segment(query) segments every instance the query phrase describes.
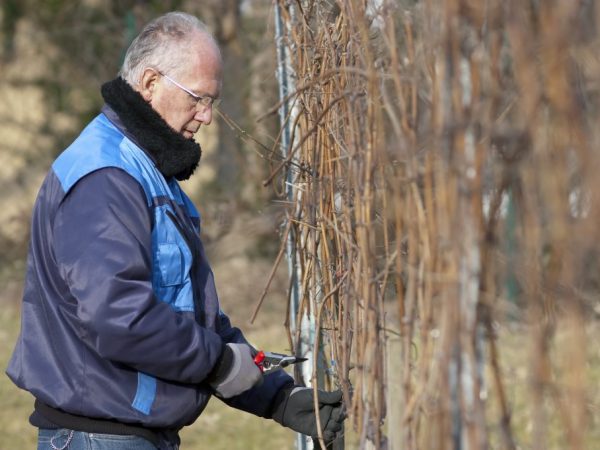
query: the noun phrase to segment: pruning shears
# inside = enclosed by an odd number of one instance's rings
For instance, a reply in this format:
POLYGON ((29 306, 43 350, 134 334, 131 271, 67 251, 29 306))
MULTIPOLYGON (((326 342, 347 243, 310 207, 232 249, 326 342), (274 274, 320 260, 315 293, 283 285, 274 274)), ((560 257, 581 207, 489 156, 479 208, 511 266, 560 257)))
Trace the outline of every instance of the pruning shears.
POLYGON ((295 356, 263 351, 261 350, 254 356, 254 361, 264 375, 286 367, 290 365, 306 361, 308 358, 297 357, 295 356))

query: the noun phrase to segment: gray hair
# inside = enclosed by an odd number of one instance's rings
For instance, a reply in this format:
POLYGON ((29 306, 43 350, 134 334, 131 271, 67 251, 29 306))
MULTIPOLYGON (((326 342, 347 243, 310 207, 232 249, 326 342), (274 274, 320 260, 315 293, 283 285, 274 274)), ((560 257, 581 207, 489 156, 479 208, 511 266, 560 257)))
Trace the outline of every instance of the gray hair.
POLYGON ((194 16, 183 12, 170 12, 151 21, 144 28, 131 44, 126 53, 119 75, 131 85, 135 86, 140 82, 143 71, 147 68, 153 68, 162 72, 176 75, 188 59, 190 48, 189 39, 195 34, 199 32, 205 35, 218 48, 215 40, 204 23, 194 16))

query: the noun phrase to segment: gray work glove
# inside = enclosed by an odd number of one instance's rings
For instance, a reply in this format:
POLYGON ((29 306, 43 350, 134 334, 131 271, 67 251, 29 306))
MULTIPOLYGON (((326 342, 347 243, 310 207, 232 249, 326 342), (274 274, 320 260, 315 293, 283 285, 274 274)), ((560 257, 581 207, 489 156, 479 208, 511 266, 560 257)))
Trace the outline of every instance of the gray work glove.
MULTIPOLYGON (((275 400, 272 415, 273 420, 297 432, 316 438, 318 434, 314 402, 314 392, 312 388, 300 387, 289 387, 281 389, 275 400)), ((342 429, 342 425, 346 415, 342 399, 342 394, 340 390, 329 392, 318 390, 319 415, 324 439, 326 443, 333 441, 342 429)))
POLYGON ((223 353, 208 381, 210 385, 215 391, 218 396, 224 398, 229 398, 239 394, 263 382, 263 376, 261 371, 254 361, 254 355, 255 351, 247 344, 228 343, 224 348, 223 353))

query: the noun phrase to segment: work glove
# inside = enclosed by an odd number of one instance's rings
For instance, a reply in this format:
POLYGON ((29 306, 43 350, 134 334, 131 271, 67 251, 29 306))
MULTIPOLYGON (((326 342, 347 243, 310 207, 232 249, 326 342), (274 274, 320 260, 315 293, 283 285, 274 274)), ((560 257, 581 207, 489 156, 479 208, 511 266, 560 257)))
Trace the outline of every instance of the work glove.
MULTIPOLYGON (((290 387, 281 389, 275 400, 272 415, 273 420, 282 425, 300 433, 316 438, 318 433, 314 401, 314 389, 305 387, 290 387)), ((340 390, 329 392, 317 390, 320 422, 323 436, 326 443, 333 441, 342 429, 342 425, 346 415, 342 399, 342 394, 340 390)))
POLYGON ((246 344, 228 343, 224 348, 222 355, 211 375, 208 377, 209 384, 215 391, 218 396, 224 398, 229 398, 239 394, 263 382, 263 376, 261 371, 254 361, 254 349, 246 344))

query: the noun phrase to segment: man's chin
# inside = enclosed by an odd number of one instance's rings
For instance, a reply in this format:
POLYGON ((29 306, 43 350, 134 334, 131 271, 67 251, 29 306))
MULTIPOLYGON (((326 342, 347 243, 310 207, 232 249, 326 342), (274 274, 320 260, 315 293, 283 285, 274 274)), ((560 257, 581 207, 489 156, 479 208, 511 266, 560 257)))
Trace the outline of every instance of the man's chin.
POLYGON ((194 133, 190 132, 192 131, 184 130, 182 133, 183 136, 187 139, 193 139, 194 133))

